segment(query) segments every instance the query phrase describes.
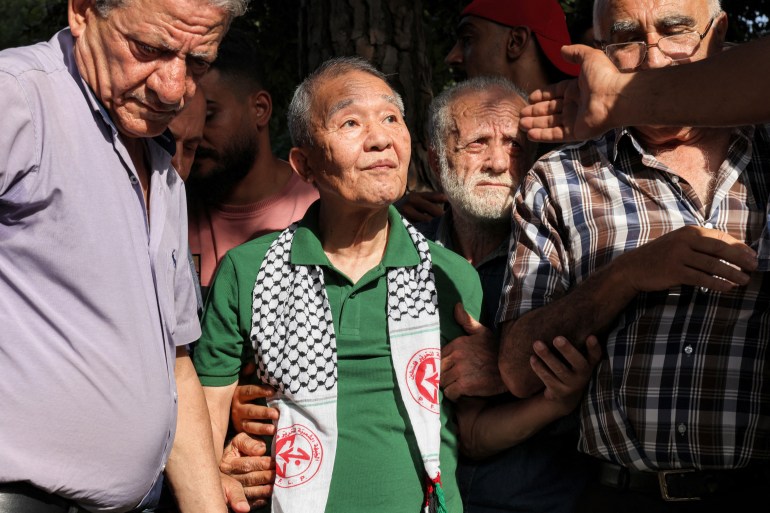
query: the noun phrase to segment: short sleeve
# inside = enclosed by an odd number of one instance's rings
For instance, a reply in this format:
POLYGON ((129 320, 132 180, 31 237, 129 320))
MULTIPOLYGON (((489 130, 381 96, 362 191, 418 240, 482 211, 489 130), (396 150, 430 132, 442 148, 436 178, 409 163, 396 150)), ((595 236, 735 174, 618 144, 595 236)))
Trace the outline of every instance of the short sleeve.
POLYGON ((27 96, 16 77, 7 73, 0 71, 0 111, 2 115, 2 128, 0 132, 0 197, 5 196, 14 183, 29 172, 37 170, 39 166, 40 152, 38 140, 39 135, 27 96))
POLYGON ((237 381, 242 362, 241 357, 248 335, 241 330, 239 312, 239 289, 235 267, 229 253, 221 261, 211 286, 202 318, 202 334, 193 353, 193 361, 202 386, 227 386, 237 381))

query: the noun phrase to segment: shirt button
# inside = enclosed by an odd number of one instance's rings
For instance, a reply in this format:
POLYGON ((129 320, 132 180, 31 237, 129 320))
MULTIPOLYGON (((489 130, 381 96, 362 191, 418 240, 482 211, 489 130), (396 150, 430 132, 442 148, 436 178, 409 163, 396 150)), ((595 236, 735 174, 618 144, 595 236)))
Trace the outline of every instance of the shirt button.
POLYGON ((350 300, 351 299, 355 298, 357 294, 356 292, 352 292, 349 296, 350 300))
POLYGON ((712 223, 708 222, 704 224, 704 227, 708 229, 713 229, 714 227, 714 225, 712 223))
POLYGON ((683 434, 685 433, 687 429, 684 423, 680 423, 677 427, 677 430, 679 434, 683 434))
POLYGON ((677 184, 679 181, 679 177, 676 175, 672 175, 671 179, 673 183, 677 184))
POLYGON ((692 345, 688 344, 689 345, 685 346, 684 351, 687 355, 691 355, 693 353, 693 349, 692 345))
POLYGON ((134 185, 135 185, 138 183, 138 179, 134 175, 130 175, 129 178, 130 182, 134 185))

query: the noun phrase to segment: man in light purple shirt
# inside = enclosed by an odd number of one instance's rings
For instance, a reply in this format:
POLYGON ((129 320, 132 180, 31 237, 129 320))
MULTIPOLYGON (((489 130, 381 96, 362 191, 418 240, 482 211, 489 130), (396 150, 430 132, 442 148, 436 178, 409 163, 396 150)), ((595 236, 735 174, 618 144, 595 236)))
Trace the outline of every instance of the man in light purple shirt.
MULTIPOLYGON (((69 2, 69 28, 58 33, 47 43, 0 52, 0 345, 0 513, 15 511, 63 512, 76 510, 125 512, 153 505, 164 469, 182 511, 227 511, 215 462, 204 399, 185 347, 200 335, 192 277, 187 263, 186 210, 183 183, 170 164, 174 144, 165 127, 195 92, 196 82, 216 56, 217 47, 232 18, 245 11, 247 0, 73 0, 69 2)), ((239 485, 223 477, 228 502, 235 511, 249 511, 239 485)))

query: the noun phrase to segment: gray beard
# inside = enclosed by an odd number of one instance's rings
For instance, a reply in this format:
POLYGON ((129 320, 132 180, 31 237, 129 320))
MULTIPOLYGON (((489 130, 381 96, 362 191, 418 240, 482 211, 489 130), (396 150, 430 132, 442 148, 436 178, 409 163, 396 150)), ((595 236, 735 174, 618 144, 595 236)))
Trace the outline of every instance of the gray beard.
POLYGON ((476 190, 474 185, 480 178, 491 181, 501 181, 490 175, 483 175, 479 178, 473 177, 465 183, 459 179, 456 173, 450 170, 447 160, 444 158, 439 160, 441 184, 450 204, 455 212, 482 225, 498 225, 510 223, 513 189, 506 195, 502 190, 481 192, 476 190))

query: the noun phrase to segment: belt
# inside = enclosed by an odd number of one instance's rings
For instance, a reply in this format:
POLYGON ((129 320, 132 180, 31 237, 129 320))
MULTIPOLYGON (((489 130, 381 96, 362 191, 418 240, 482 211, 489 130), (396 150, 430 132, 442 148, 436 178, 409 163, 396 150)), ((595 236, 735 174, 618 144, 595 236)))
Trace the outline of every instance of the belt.
POLYGON ((56 495, 48 493, 34 486, 24 483, 6 483, 0 485, 0 513, 88 513, 75 503, 56 495))
POLYGON ((608 462, 603 462, 599 464, 598 477, 600 484, 626 490, 659 495, 664 501, 691 501, 705 499, 712 495, 736 492, 751 486, 770 484, 770 464, 758 464, 738 469, 722 469, 707 470, 685 469, 658 471, 641 471, 608 462))

